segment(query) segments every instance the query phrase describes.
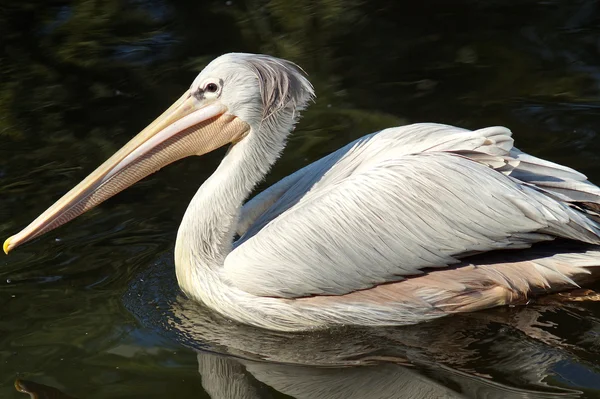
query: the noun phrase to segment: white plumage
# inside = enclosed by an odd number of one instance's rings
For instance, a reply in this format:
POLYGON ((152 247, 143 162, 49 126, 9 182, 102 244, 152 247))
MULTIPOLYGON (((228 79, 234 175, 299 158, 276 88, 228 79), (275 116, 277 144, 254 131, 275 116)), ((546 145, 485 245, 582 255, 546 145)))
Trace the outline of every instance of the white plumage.
POLYGON ((498 249, 529 247, 532 243, 549 240, 556 236, 598 244, 599 225, 564 203, 552 199, 535 188, 500 173, 488 166, 492 158, 497 161, 496 170, 519 162, 509 157, 512 141, 508 129, 497 127, 471 132, 449 126, 430 124, 417 124, 383 131, 359 140, 306 168, 303 175, 262 215, 258 217, 225 260, 225 276, 241 289, 259 296, 298 297, 313 295, 339 295, 420 274, 424 268, 442 267, 456 263, 466 255, 498 249))
POLYGON ((291 63, 271 57, 248 54, 227 54, 210 63, 178 102, 89 177, 25 229, 4 244, 9 249, 60 224, 82 212, 91 197, 92 206, 186 153, 202 154, 229 142, 233 144, 217 170, 200 188, 188 206, 178 233, 175 251, 177 277, 182 290, 191 297, 236 320, 275 330, 298 330, 344 324, 376 325, 411 324, 459 311, 470 311, 524 300, 529 295, 569 288, 594 276, 589 271, 600 264, 600 226, 597 211, 600 207, 600 189, 573 169, 533 157, 514 148, 511 132, 502 126, 471 131, 440 124, 417 124, 387 129, 359 139, 287 177, 242 205, 281 153, 299 115, 313 97, 312 87, 301 71, 291 63), (188 127, 174 133, 174 123, 184 118, 188 127), (153 137, 167 138, 146 153, 153 137), (550 245, 541 243, 559 238, 562 242, 550 245), (242 236, 234 242, 235 232, 242 236))

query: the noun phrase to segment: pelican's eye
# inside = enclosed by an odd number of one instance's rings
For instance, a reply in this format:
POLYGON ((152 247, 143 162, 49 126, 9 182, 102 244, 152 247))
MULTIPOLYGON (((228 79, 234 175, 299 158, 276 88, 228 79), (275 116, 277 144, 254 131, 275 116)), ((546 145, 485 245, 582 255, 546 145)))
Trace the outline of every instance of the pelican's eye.
POLYGON ((221 88, 223 85, 221 80, 220 82, 210 81, 206 82, 206 83, 199 85, 195 93, 194 94, 197 99, 201 101, 207 99, 213 99, 219 97, 221 93, 221 88))
POLYGON ((214 93, 215 93, 219 90, 219 86, 215 83, 208 83, 205 87, 205 92, 214 93))

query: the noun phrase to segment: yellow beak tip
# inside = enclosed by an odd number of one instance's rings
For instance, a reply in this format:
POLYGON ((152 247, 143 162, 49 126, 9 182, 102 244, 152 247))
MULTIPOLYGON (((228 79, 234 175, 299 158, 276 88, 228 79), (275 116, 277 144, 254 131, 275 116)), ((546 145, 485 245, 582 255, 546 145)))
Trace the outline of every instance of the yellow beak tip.
POLYGON ((10 247, 11 238, 13 237, 10 237, 4 241, 3 248, 4 253, 8 255, 9 251, 13 248, 10 247))

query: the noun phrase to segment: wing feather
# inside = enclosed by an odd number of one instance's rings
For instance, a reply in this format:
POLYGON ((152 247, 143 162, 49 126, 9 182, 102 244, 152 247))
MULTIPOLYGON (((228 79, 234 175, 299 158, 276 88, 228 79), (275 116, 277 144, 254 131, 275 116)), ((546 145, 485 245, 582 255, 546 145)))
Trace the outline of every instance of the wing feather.
POLYGON ((423 273, 423 269, 443 267, 457 263, 466 256, 497 249, 526 248, 537 242, 561 237, 599 244, 600 226, 576 209, 545 193, 533 183, 519 180, 510 174, 535 172, 540 177, 557 171, 557 179, 580 181, 586 177, 565 167, 515 153, 515 158, 511 156, 513 141, 507 128, 493 127, 472 132, 443 125, 424 124, 386 130, 360 139, 312 165, 256 220, 226 259, 223 272, 236 287, 255 295, 293 298, 314 295, 341 295, 423 273), (520 169, 523 164, 518 157, 530 166, 520 169))

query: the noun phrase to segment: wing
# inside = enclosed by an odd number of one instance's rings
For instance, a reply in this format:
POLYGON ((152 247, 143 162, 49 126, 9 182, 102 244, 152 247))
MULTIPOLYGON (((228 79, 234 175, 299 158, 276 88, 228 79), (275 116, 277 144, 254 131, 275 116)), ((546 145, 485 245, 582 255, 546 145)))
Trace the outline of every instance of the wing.
MULTIPOLYGON (((473 132, 455 127, 436 124, 411 125, 411 129, 401 128, 388 129, 368 135, 349 144, 288 176, 262 192, 246 203, 242 209, 236 233, 246 235, 246 239, 257 233, 268 223, 293 206, 308 193, 337 182, 351 175, 359 165, 384 153, 390 148, 402 147, 402 154, 417 153, 424 151, 444 151, 452 148, 457 151, 482 147, 488 139, 484 130, 473 132)), ((488 134, 492 139, 499 138, 494 143, 499 146, 506 147, 505 152, 513 146, 508 129, 500 128, 499 132, 488 134), (508 131, 508 136, 502 135, 508 131)), ((244 242, 243 238, 238 244, 244 242)))
MULTIPOLYGON (((314 176, 306 172, 251 226, 225 261, 224 272, 233 284, 243 290, 259 296, 298 297, 313 295, 340 295, 423 273, 423 269, 444 267, 459 262, 462 257, 497 249, 526 248, 537 242, 561 237, 599 244, 600 226, 566 201, 571 193, 550 193, 528 181, 518 159, 508 130, 504 128, 489 128, 471 132, 444 125, 421 124, 386 130, 359 140, 333 154, 321 164, 311 166, 321 173, 314 176), (520 173, 522 181, 510 175, 520 173)), ((564 174, 562 181, 572 180, 586 185, 585 177, 568 168, 530 157, 524 162, 539 181, 545 173, 564 174)))

